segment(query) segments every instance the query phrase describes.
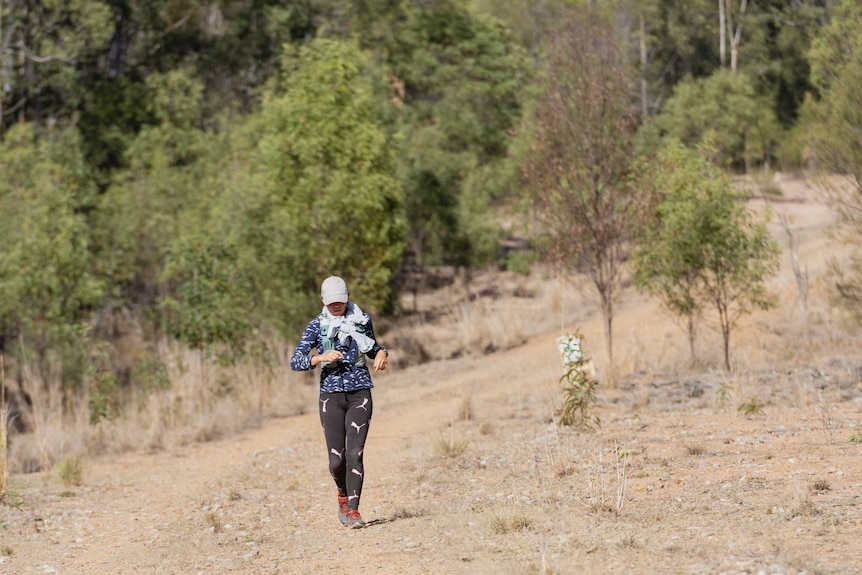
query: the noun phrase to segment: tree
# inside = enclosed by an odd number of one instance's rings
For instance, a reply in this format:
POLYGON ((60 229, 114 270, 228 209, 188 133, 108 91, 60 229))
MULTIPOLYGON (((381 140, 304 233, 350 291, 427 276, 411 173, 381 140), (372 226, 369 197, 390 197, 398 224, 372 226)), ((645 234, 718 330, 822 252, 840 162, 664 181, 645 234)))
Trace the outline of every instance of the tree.
POLYGON ((541 77, 534 115, 534 131, 529 132, 523 174, 530 201, 549 243, 548 256, 566 269, 586 272, 597 294, 603 318, 607 357, 613 363, 612 328, 615 300, 621 286, 624 262, 628 256, 630 235, 637 213, 639 195, 631 185, 632 145, 635 122, 633 109, 628 98, 628 76, 609 24, 591 11, 572 11, 552 36, 547 46, 545 74, 541 77))
MULTIPOLYGON (((819 168, 827 174, 840 174, 846 185, 833 186, 824 181, 823 187, 827 201, 836 213, 851 245, 858 246, 862 237, 862 142, 859 137, 862 126, 862 6, 851 0, 844 0, 837 7, 831 22, 814 41, 811 54, 812 74, 817 91, 816 97, 806 102, 805 110, 812 129, 812 146, 819 168)), ((838 302, 862 325, 862 253, 857 249, 848 264, 843 267, 833 260, 832 266, 836 274, 835 288, 838 302)))
POLYGON ((691 221, 697 215, 696 208, 701 196, 708 193, 705 188, 720 185, 723 180, 715 166, 707 162, 700 153, 686 148, 677 140, 673 140, 660 151, 655 161, 645 161, 640 176, 641 185, 657 199, 653 216, 645 223, 633 254, 634 284, 638 289, 659 297, 666 308, 684 323, 688 334, 690 355, 693 365, 696 361, 695 345, 697 322, 703 311, 704 302, 698 297, 701 240, 695 232, 696 222, 691 221))
POLYGON ((0 352, 17 339, 35 348, 40 361, 53 346, 76 345, 83 321, 102 296, 103 285, 94 275, 89 231, 83 211, 92 201, 94 186, 83 160, 80 141, 74 129, 39 134, 32 123, 13 125, 0 144, 0 227, 4 231, 0 236, 0 352))
POLYGON ((319 39, 297 50, 286 48, 281 88, 266 95, 262 112, 263 128, 255 162, 260 177, 259 192, 247 195, 249 204, 244 225, 253 227, 261 268, 250 276, 264 280, 273 314, 285 330, 294 330, 307 314, 320 306, 316 295, 321 279, 331 274, 340 274, 373 311, 391 305, 391 281, 404 249, 403 190, 394 174, 393 151, 394 113, 383 70, 353 42, 319 39))
POLYGON ((711 195, 697 206, 700 213, 698 221, 707 223, 701 229, 704 236, 702 278, 701 288, 704 299, 710 302, 718 313, 720 330, 723 338, 725 367, 730 370, 730 335, 740 319, 754 309, 768 309, 774 305, 774 299, 767 291, 764 284, 778 269, 779 247, 771 238, 766 227, 766 220, 756 220, 744 205, 738 203, 732 191, 732 182, 727 178, 727 188, 711 195))
POLYGON ((491 206, 506 190, 506 183, 493 175, 511 173, 506 164, 512 130, 521 117, 521 92, 527 79, 527 63, 524 52, 501 22, 486 15, 471 13, 461 0, 441 0, 408 10, 407 22, 398 29, 388 59, 399 89, 399 103, 403 105, 399 136, 401 144, 397 159, 398 173, 404 187, 408 225, 408 249, 418 267, 443 264, 469 267, 489 260, 494 256, 499 229, 489 216, 491 206))
POLYGON ((745 14, 747 4, 747 0, 740 0, 736 24, 734 28, 734 11, 733 0, 719 0, 720 26, 720 41, 721 65, 725 66, 725 45, 726 37, 729 37, 731 51, 730 70, 733 74, 737 72, 743 19, 745 14))
POLYGON ((659 199, 654 216, 645 226, 634 260, 636 285, 658 295, 669 309, 687 322, 691 350, 693 359, 695 319, 709 305, 716 311, 723 344, 725 367, 730 370, 730 335, 740 319, 754 309, 769 309, 773 304, 773 298, 765 289, 765 281, 777 271, 779 247, 769 235, 765 220, 755 220, 746 207, 737 200, 730 177, 705 158, 709 153, 708 144, 698 151, 688 150, 675 140, 659 153, 652 185, 659 199))
POLYGON ((197 349, 219 343, 224 343, 238 350, 250 330, 249 311, 245 305, 248 300, 249 283, 243 273, 237 269, 235 248, 226 241, 217 237, 213 239, 192 237, 182 239, 175 243, 168 255, 164 274, 175 285, 170 294, 161 300, 168 313, 168 328, 171 335, 197 349))
POLYGON ((170 246, 179 236, 183 228, 197 228, 194 224, 207 210, 210 188, 201 187, 203 159, 208 151, 208 135, 199 128, 203 87, 201 82, 183 70, 174 70, 166 74, 153 74, 147 78, 147 100, 149 112, 156 120, 157 124, 145 126, 131 144, 127 152, 128 169, 120 172, 100 200, 98 215, 98 254, 107 278, 115 288, 115 295, 126 304, 154 306, 163 294, 161 275, 170 246))
POLYGON ((16 113, 19 121, 66 118, 84 93, 84 86, 77 82, 79 70, 76 63, 91 57, 108 43, 111 33, 111 10, 108 2, 97 0, 76 0, 68 2, 45 2, 30 0, 0 0, 0 133, 2 133, 4 117, 16 113))
POLYGON ((716 155, 714 160, 721 166, 744 167, 748 172, 753 164, 768 163, 775 152, 779 131, 775 118, 767 101, 757 94, 750 79, 745 74, 734 74, 725 70, 719 70, 707 79, 681 81, 661 113, 641 129, 641 140, 646 141, 656 133, 665 136, 678 138, 687 146, 698 146, 711 132, 716 155))

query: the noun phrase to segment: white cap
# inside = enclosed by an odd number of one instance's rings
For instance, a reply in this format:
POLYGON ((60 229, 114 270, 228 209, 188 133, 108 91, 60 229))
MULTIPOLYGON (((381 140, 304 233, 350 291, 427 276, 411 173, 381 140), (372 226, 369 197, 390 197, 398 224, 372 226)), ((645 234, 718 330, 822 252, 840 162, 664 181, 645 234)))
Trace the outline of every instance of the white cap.
POLYGON ((348 299, 348 293, 347 286, 344 280, 337 276, 330 276, 324 280, 321 286, 321 297, 324 305, 328 305, 335 302, 347 303, 348 299))

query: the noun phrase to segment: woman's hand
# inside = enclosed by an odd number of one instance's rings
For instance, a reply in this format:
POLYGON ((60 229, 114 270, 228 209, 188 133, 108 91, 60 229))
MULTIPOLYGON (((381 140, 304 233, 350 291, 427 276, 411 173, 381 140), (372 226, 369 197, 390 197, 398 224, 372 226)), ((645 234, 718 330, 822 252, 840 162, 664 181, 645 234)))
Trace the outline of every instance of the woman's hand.
POLYGON ((382 350, 375 356, 373 367, 375 372, 385 370, 388 364, 388 351, 382 350))
POLYGON ((324 353, 316 355, 311 358, 311 365, 314 366, 326 362, 334 362, 339 360, 343 358, 343 352, 336 350, 331 350, 324 353))

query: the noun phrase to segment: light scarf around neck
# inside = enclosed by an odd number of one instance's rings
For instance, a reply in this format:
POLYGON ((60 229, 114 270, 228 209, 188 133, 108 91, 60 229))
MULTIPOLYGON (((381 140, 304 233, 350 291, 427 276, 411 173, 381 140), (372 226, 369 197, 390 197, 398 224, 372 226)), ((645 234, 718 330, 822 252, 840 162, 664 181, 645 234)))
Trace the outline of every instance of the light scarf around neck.
POLYGON ((365 335, 363 326, 367 323, 367 318, 358 305, 351 301, 348 301, 344 316, 335 316, 331 314, 326 306, 323 306, 322 315, 328 320, 330 327, 327 336, 337 338, 340 343, 344 344, 348 337, 352 337, 363 354, 371 350, 375 344, 375 340, 365 335))

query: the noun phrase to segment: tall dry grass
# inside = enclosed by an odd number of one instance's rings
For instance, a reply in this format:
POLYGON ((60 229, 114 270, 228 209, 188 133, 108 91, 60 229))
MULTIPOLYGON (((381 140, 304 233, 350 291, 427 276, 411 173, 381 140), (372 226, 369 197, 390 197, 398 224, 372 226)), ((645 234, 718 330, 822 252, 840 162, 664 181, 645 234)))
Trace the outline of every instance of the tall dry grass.
POLYGON ((8 463, 9 472, 22 473, 48 470, 65 457, 76 454, 104 454, 143 450, 171 450, 184 445, 226 437, 259 425, 265 418, 287 416, 302 413, 314 407, 313 391, 310 380, 289 370, 289 354, 292 350, 287 343, 272 344, 266 361, 249 359, 230 364, 221 361, 214 355, 188 349, 174 342, 163 342, 158 345, 156 353, 165 369, 169 387, 145 392, 128 389, 122 395, 122 408, 117 416, 91 423, 90 392, 75 396, 65 392, 61 380, 53 374, 60 373, 59 368, 42 373, 32 365, 25 365, 23 370, 26 389, 32 401, 31 414, 33 432, 11 436, 8 463))

